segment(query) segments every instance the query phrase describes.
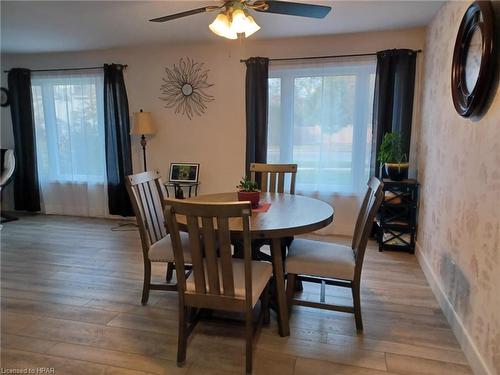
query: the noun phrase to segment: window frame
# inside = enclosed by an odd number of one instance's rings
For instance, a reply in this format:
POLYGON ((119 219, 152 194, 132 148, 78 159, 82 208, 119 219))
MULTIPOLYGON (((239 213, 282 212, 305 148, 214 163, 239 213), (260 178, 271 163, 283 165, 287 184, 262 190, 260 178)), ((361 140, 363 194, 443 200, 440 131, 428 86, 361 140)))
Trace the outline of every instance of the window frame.
MULTIPOLYGON (((300 66, 274 64, 270 65, 268 79, 280 79, 280 112, 279 163, 288 163, 293 162, 298 164, 298 172, 304 170, 299 161, 293 159, 294 140, 295 80, 299 78, 355 76, 355 82, 354 103, 363 102, 367 105, 373 107, 373 98, 374 90, 370 90, 371 78, 376 76, 376 58, 371 58, 354 61, 322 63, 315 62, 308 64, 302 62, 300 66)), ((351 190, 358 186, 363 186, 367 181, 366 171, 369 167, 367 144, 368 135, 366 130, 372 120, 369 116, 371 111, 358 111, 354 110, 352 150, 351 155, 351 190), (356 150, 361 152, 355 155, 356 150)), ((333 192, 343 192, 343 188, 337 189, 342 185, 331 185, 333 192)), ((268 137, 268 151, 270 137, 268 137)), ((270 128, 268 124, 268 134, 270 128)), ((268 120, 271 111, 269 111, 268 120)))

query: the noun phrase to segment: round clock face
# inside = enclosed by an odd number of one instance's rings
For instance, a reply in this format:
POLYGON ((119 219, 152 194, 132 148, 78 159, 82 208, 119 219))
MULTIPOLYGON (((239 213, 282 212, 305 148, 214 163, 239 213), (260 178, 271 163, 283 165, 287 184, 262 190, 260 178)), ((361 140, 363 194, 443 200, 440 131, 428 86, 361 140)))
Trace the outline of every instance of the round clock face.
POLYGON ((184 96, 190 96, 193 92, 193 88, 191 84, 185 83, 182 87, 181 89, 184 96))
POLYGON ((466 89, 470 94, 474 89, 479 77, 481 63, 482 57, 482 36, 480 28, 477 28, 472 31, 472 36, 468 44, 465 62, 465 71, 464 69, 466 89))
POLYGON ((491 3, 487 1, 476 1, 469 6, 463 18, 458 32, 453 55, 451 85, 453 101, 457 113, 464 117, 479 114, 486 100, 491 83, 494 66, 494 21, 491 3))
POLYGON ((1 89, 0 87, 0 105, 3 107, 5 107, 9 105, 9 99, 8 90, 2 87, 1 89))

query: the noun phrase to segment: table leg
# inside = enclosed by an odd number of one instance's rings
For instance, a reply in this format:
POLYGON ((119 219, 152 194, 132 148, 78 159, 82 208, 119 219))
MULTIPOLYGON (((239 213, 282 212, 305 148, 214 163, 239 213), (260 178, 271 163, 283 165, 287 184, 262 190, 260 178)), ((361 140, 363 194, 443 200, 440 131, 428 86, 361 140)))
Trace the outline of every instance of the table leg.
POLYGON ((274 273, 276 291, 276 295, 278 306, 278 318, 279 332, 281 337, 289 336, 289 331, 288 309, 286 300, 285 285, 283 265, 281 250, 281 238, 272 238, 271 251, 274 273))

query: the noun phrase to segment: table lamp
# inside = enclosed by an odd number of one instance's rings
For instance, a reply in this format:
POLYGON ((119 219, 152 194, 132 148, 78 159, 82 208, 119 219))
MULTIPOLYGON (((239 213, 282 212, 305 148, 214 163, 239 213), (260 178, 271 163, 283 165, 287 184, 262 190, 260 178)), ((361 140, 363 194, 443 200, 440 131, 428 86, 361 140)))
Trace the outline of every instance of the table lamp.
POLYGON ((154 135, 156 132, 152 119, 151 112, 144 112, 141 108, 140 112, 136 112, 133 114, 134 118, 132 130, 131 130, 130 134, 133 135, 141 136, 141 144, 143 151, 144 171, 147 171, 146 148, 147 143, 146 139, 146 135, 154 135))

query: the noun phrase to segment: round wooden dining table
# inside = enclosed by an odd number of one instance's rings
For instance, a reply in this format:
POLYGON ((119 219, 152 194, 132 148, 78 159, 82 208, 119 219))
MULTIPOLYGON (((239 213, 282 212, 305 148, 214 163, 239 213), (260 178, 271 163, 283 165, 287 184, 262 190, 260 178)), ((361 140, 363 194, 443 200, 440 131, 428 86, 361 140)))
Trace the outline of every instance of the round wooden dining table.
MULTIPOLYGON (((271 241, 271 254, 275 280, 278 311, 279 334, 283 336, 289 336, 288 309, 286 303, 284 270, 281 252, 281 239, 287 237, 313 232, 326 226, 333 221, 334 210, 330 205, 320 200, 303 196, 280 193, 261 193, 260 205, 270 204, 266 212, 253 211, 250 222, 250 227, 252 239, 266 239, 271 241)), ((228 202, 237 201, 237 192, 223 193, 196 196, 189 199, 193 201, 214 202, 228 202)), ((241 218, 230 219, 229 225, 230 235, 236 239, 241 236, 242 230, 241 218)))

